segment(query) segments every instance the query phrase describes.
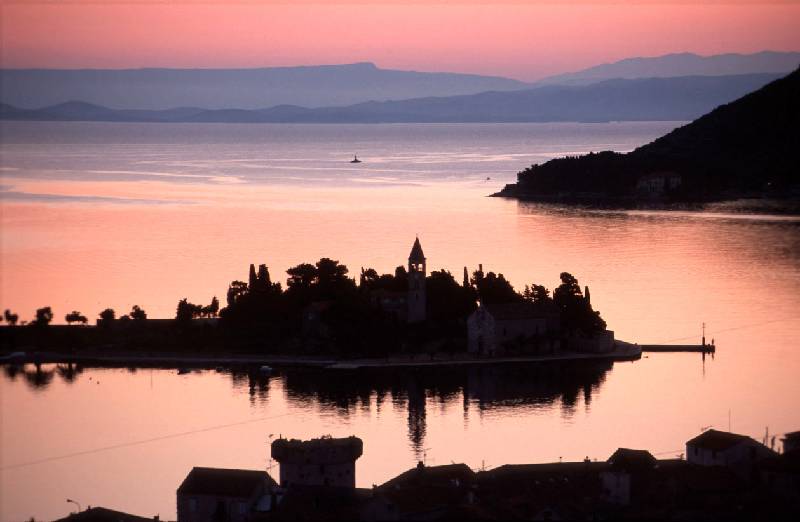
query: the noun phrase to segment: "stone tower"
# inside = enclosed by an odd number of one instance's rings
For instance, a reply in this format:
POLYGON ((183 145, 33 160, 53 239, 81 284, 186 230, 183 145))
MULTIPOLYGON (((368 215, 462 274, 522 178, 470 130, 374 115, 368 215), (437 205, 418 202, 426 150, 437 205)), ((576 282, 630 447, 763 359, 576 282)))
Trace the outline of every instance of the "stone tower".
POLYGON ((280 486, 287 488, 293 486, 328 486, 354 488, 356 483, 355 470, 355 461, 363 454, 363 441, 358 437, 338 438, 323 437, 306 441, 297 440, 277 439, 271 444, 271 455, 280 465, 280 486))
POLYGON ((409 256, 408 263, 408 296, 407 300, 408 308, 408 323, 423 322, 426 318, 426 260, 418 238, 416 238, 409 256))

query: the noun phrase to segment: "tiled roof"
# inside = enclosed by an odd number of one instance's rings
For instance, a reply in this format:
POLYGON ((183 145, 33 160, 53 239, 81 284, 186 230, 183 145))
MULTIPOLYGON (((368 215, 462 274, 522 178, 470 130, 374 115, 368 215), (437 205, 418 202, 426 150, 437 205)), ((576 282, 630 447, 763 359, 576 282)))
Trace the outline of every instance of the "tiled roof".
POLYGON ((474 481, 475 477, 475 473, 465 464, 449 464, 451 465, 431 466, 419 466, 403 473, 381 485, 380 489, 390 488, 440 484, 450 485, 451 481, 457 480, 461 483, 474 481))
POLYGON ((79 513, 74 513, 64 518, 56 520, 56 522, 147 522, 153 522, 153 518, 147 518, 134 515, 101 507, 93 507, 85 510, 79 513))
POLYGON ((242 498, 248 498, 262 485, 275 485, 274 480, 264 471, 252 470, 194 467, 178 488, 178 494, 195 495, 209 495, 242 498))
POLYGON ((656 465, 657 460, 649 451, 624 448, 618 448, 607 461, 616 469, 637 470, 651 469, 656 465))
POLYGON ((748 436, 727 432, 710 429, 698 436, 690 440, 685 444, 710 450, 722 451, 730 448, 744 441, 751 440, 748 436))

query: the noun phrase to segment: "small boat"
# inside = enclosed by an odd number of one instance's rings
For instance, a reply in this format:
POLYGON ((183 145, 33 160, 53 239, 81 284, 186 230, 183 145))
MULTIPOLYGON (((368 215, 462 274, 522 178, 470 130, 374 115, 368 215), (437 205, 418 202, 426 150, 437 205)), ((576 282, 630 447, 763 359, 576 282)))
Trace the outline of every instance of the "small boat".
POLYGON ((267 365, 264 365, 259 368, 259 372, 262 374, 267 375, 271 374, 272 370, 272 368, 271 367, 267 365))
POLYGON ((190 373, 190 369, 183 367, 181 368, 179 368, 177 372, 179 374, 177 375, 182 375, 190 373))
POLYGON ((349 162, 352 163, 361 163, 361 159, 360 161, 357 157, 357 155, 354 155, 354 159, 349 162))

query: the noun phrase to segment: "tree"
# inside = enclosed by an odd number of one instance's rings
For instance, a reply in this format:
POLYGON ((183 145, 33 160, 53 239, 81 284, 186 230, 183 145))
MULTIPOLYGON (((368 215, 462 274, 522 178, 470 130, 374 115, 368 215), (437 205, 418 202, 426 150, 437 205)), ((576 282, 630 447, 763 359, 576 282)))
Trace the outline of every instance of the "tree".
POLYGON ((185 298, 179 301, 176 312, 176 320, 180 322, 187 322, 196 317, 200 316, 202 312, 202 306, 191 303, 185 298))
POLYGON ((147 315, 145 311, 137 305, 134 305, 129 315, 132 320, 139 321, 143 321, 147 319, 147 315))
POLYGON ((78 322, 85 325, 88 321, 88 319, 77 311, 73 311, 65 316, 65 320, 70 326, 74 322, 78 322))
POLYGON ((366 269, 362 268, 361 271, 359 283, 359 286, 363 288, 371 288, 376 285, 380 278, 379 274, 375 269, 371 268, 366 269))
POLYGON ((426 288, 428 315, 432 321, 445 321, 465 318, 476 309, 476 295, 471 286, 466 288, 458 284, 452 274, 446 270, 439 271, 432 271, 426 279, 426 288))
POLYGON ((207 308, 208 315, 211 317, 216 317, 219 311, 219 302, 216 296, 213 296, 210 304, 207 308))
POLYGON ((485 304, 508 303, 518 302, 522 300, 522 296, 515 291, 510 283, 504 278, 503 274, 497 274, 490 272, 484 275, 482 271, 478 270, 473 275, 473 283, 476 288, 481 301, 485 304))
POLYGON ((107 308, 99 313, 100 321, 101 324, 108 327, 112 324, 116 317, 115 311, 111 308, 107 308))
POLYGON ((287 280, 287 286, 289 290, 310 289, 317 278, 317 268, 313 265, 307 263, 303 263, 286 270, 289 277, 287 280))
POLYGON ((530 287, 526 285, 525 289, 523 293, 523 297, 527 300, 533 303, 540 303, 545 302, 550 300, 550 293, 548 289, 542 285, 540 285, 534 283, 530 287))
POLYGON ((589 300, 583 296, 577 279, 566 271, 560 274, 562 284, 553 292, 553 300, 561 311, 562 325, 566 331, 579 331, 589 335, 602 331, 606 328, 606 323, 600 316, 599 312, 593 310, 589 300))
POLYGON ((228 307, 233 306, 237 301, 248 293, 248 286, 246 282, 236 280, 238 281, 232 281, 229 287, 226 298, 228 307))
POLYGON ((18 315, 16 314, 10 313, 12 312, 8 309, 7 308, 4 312, 4 317, 7 322, 8 322, 10 326, 14 326, 17 324, 18 320, 18 315))
POLYGON ((47 326, 52 321, 53 317, 53 313, 50 306, 37 309, 36 314, 36 318, 34 324, 38 326, 47 326))

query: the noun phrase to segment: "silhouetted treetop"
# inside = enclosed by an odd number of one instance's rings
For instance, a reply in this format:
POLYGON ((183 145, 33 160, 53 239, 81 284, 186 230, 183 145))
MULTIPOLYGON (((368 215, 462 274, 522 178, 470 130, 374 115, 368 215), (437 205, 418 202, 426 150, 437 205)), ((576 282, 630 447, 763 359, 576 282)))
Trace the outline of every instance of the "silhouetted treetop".
POLYGON ((35 319, 32 324, 39 326, 45 326, 49 325, 53 318, 53 313, 51 307, 47 306, 36 310, 35 319))

